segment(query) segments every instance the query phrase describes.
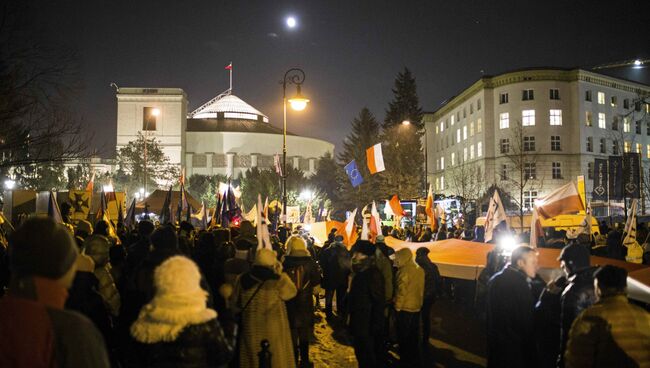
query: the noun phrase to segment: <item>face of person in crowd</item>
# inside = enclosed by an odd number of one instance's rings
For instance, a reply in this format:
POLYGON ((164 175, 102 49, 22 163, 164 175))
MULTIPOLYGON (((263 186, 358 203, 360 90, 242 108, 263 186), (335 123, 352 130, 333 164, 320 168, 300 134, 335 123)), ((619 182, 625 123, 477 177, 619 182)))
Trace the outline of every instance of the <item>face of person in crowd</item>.
POLYGON ((517 261, 517 267, 523 272, 530 278, 534 278, 538 269, 538 256, 536 252, 532 251, 527 253, 523 258, 517 261))

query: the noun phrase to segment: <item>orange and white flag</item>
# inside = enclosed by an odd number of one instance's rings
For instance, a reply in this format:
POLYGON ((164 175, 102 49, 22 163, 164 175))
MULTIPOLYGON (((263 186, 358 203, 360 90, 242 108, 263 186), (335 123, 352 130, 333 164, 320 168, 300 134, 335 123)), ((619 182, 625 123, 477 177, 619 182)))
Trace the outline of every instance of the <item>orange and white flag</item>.
POLYGON ((382 151, 381 144, 379 143, 374 145, 366 150, 367 162, 368 167, 371 174, 373 174, 384 171, 385 169, 382 151))
POLYGON ((432 190, 432 185, 430 184, 425 208, 425 212, 429 219, 432 232, 438 232, 438 221, 437 214, 435 210, 435 205, 432 190))
POLYGON ((551 218, 563 214, 567 214, 574 213, 585 210, 584 204, 579 194, 576 184, 572 181, 550 193, 544 197, 535 200, 535 205, 540 216, 544 218, 551 218))
POLYGON ((87 191, 92 193, 94 189, 94 185, 95 173, 93 170, 92 175, 88 183, 87 182, 86 191, 87 191))

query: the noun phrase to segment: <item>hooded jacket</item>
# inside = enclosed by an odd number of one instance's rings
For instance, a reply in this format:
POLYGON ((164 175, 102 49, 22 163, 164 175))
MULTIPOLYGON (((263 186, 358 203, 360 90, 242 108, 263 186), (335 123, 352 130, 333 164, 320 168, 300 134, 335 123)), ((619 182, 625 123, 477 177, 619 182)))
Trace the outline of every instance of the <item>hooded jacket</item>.
POLYGON ((425 277, 424 272, 414 261, 411 250, 407 248, 403 248, 396 253, 395 262, 397 269, 395 303, 395 309, 398 311, 415 312, 419 312, 423 303, 425 277))

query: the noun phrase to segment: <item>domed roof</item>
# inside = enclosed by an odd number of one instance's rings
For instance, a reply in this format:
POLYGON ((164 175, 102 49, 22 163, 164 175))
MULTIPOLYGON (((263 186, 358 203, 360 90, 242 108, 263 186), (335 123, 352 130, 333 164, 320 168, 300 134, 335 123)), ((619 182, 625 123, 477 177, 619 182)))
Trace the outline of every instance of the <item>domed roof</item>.
POLYGON ((188 115, 189 118, 200 119, 217 119, 220 112, 224 118, 233 119, 257 120, 261 117, 263 122, 268 122, 268 117, 235 95, 230 94, 230 91, 226 91, 201 106, 188 115))

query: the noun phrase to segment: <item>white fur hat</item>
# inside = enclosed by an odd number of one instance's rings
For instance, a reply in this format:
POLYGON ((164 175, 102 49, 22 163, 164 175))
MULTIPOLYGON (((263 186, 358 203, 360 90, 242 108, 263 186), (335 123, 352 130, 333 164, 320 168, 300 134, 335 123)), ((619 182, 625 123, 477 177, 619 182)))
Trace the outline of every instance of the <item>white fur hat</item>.
POLYGON ((157 296, 160 294, 170 294, 175 295, 188 294, 192 294, 203 291, 200 286, 201 276, 200 272, 196 264, 191 260, 183 256, 173 256, 165 261, 155 269, 154 276, 154 282, 157 296))
POLYGON ((274 267, 278 261, 277 260, 277 255, 275 251, 266 248, 262 248, 257 250, 255 258, 254 265, 262 266, 267 267, 274 267))

